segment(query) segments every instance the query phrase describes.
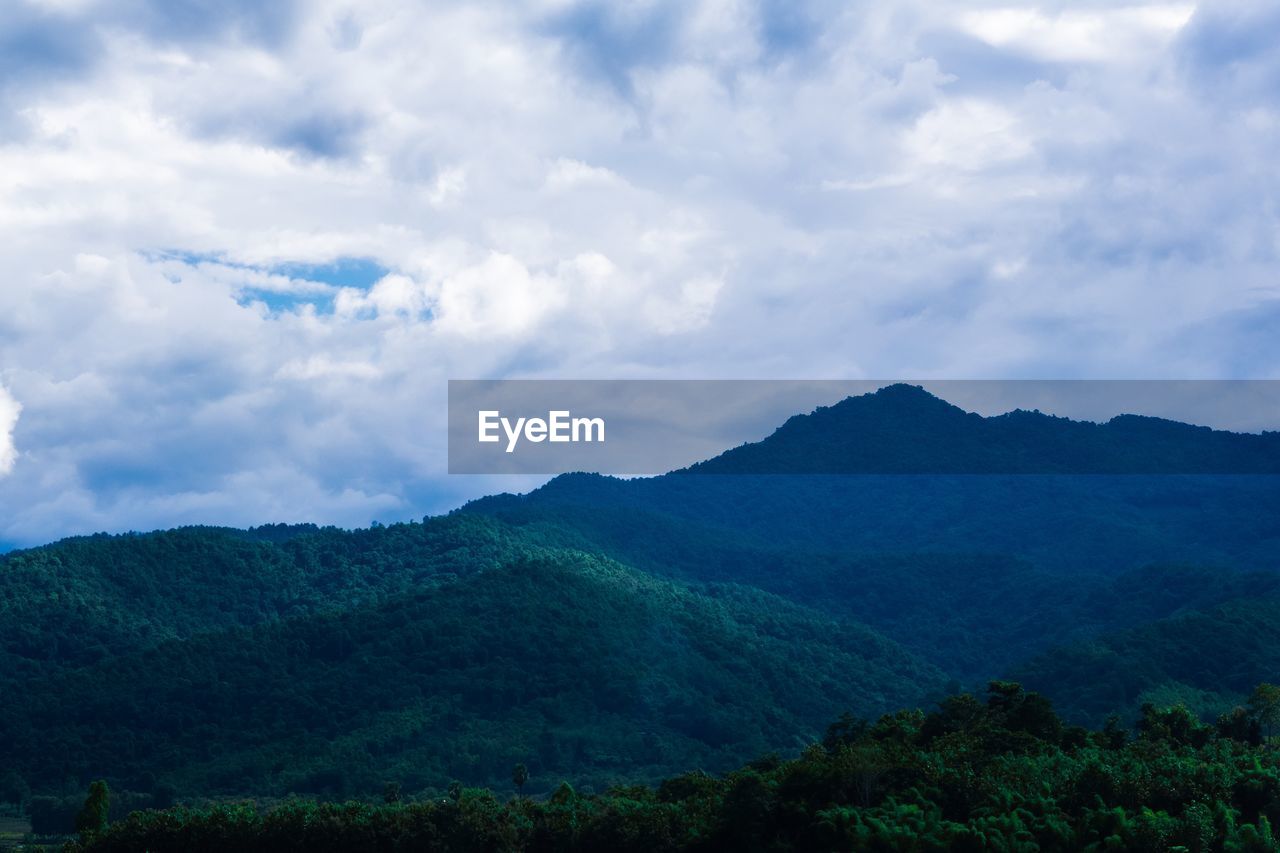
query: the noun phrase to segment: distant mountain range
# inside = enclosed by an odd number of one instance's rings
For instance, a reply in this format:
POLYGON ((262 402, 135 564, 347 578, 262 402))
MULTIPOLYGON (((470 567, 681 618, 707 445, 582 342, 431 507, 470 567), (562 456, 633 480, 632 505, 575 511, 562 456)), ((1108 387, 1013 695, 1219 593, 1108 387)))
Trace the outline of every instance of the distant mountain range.
POLYGON ((60 795, 102 776, 125 790, 189 795, 369 794, 394 780, 409 790, 441 791, 451 783, 507 785, 513 762, 529 765, 531 791, 548 790, 564 778, 589 786, 731 767, 769 750, 795 752, 845 709, 869 718, 906 704, 926 705, 949 689, 1012 676, 1050 695, 1069 718, 1095 724, 1113 712, 1131 720, 1142 702, 1184 702, 1201 714, 1219 714, 1280 667, 1280 435, 1240 435, 1131 415, 1092 425, 1030 412, 980 418, 911 386, 894 386, 789 420, 770 436, 679 472, 642 480, 566 474, 529 494, 485 497, 446 517, 356 531, 299 526, 192 528, 141 535, 80 537, 0 557, 0 691, 22 699, 0 704, 1 788, 60 795))

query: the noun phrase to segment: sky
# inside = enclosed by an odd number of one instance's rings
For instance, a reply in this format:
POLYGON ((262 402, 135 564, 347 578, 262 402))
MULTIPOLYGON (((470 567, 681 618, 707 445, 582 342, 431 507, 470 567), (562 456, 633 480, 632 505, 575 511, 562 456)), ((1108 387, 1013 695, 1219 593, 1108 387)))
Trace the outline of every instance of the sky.
POLYGON ((305 520, 354 527, 444 511, 471 497, 531 483, 445 474, 445 395, 447 378, 1280 378, 1280 169, 1280 7, 1268 0, 1167 3, 709 0, 479 2, 182 0, 0 0, 0 543, 27 545, 85 532, 305 520))

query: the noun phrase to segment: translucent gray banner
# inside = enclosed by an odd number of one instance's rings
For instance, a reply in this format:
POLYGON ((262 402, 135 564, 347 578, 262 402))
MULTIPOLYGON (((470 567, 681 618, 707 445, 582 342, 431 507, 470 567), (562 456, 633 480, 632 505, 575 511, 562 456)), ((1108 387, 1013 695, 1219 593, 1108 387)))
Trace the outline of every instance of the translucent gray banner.
POLYGON ((1280 474, 1280 384, 1271 380, 796 380, 449 380, 448 457, 450 474, 552 474, 579 471, 618 475, 655 475, 686 468, 699 473, 941 473, 1280 474))

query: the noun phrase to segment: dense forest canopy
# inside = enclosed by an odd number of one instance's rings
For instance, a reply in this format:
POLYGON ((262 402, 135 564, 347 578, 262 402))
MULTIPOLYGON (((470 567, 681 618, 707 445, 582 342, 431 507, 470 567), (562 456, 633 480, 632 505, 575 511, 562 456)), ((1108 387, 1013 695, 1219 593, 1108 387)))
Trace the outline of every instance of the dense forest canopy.
POLYGON ((1046 699, 1012 682, 989 683, 984 698, 966 694, 947 697, 930 712, 901 711, 870 721, 844 714, 792 761, 766 755, 719 777, 696 771, 667 778, 655 786, 620 785, 592 795, 563 782, 544 798, 523 795, 524 766, 517 764, 501 793, 455 785, 441 796, 405 801, 398 785, 387 786, 381 802, 320 803, 295 799, 271 807, 242 803, 137 812, 111 825, 102 782, 95 783, 78 814, 79 839, 69 849, 88 853, 325 850, 538 851, 673 853, 677 851, 986 850, 1101 851, 1275 851, 1280 810, 1280 752, 1264 743, 1263 728, 1280 716, 1280 688, 1260 684, 1247 705, 1207 726, 1183 708, 1143 707, 1133 735, 1113 722, 1094 732, 1065 724, 1046 699))

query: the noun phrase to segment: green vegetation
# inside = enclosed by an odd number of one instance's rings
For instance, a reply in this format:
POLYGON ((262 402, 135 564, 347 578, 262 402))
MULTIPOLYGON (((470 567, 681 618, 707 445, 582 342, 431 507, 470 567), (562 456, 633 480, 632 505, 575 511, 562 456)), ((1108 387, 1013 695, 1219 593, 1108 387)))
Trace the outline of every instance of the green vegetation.
POLYGON ((184 792, 281 794, 300 792, 340 796, 381 790, 387 778, 400 780, 410 791, 444 786, 454 777, 498 787, 514 762, 529 761, 532 791, 548 785, 547 770, 599 785, 618 779, 654 779, 690 763, 722 770, 766 748, 793 748, 841 707, 869 714, 941 689, 945 674, 864 627, 842 622, 749 588, 723 585, 693 588, 652 577, 597 557, 570 552, 548 552, 373 605, 202 635, 26 682, 26 702, 0 707, 0 725, 9 735, 10 765, 36 789, 48 789, 87 770, 129 790, 147 792, 160 783, 184 792))
POLYGON ((1114 711, 1164 697, 1175 697, 1209 718, 1243 701, 1258 677, 1280 672, 1280 595, 1247 596, 1204 611, 1185 613, 1047 653, 1015 669, 1015 675, 1030 686, 1052 689, 1053 695, 1068 697, 1074 718, 1097 723, 1114 711))
POLYGON ((483 520, 458 518, 446 523, 398 526, 351 532, 307 526, 258 528, 250 532, 211 528, 187 528, 155 534, 81 537, 0 557, 0 690, 32 677, 81 666, 200 634, 357 606, 509 561, 529 552, 524 536, 517 542, 483 520))
POLYGON ((619 786, 597 795, 582 795, 565 782, 544 798, 500 798, 485 790, 455 787, 445 796, 417 802, 339 804, 293 800, 265 810, 248 803, 136 812, 103 832, 92 831, 70 849, 90 853, 328 850, 553 851, 679 851, 980 850, 1275 851, 1280 809, 1280 751, 1260 743, 1260 711, 1244 709, 1212 726, 1201 724, 1185 708, 1145 708, 1135 737, 1113 725, 1091 732, 1064 724, 1047 700, 1010 682, 992 682, 984 702, 966 694, 949 697, 934 712, 902 711, 869 723, 845 715, 794 761, 763 757, 721 777, 691 771, 651 786, 619 786))
POLYGON ((108 785, 104 780, 97 780, 90 785, 88 796, 76 817, 75 824, 76 832, 84 839, 91 840, 101 835, 108 828, 110 798, 108 785))

